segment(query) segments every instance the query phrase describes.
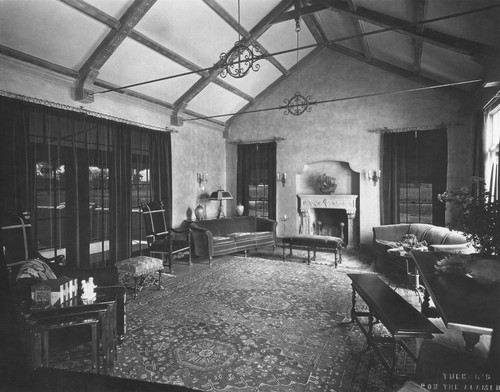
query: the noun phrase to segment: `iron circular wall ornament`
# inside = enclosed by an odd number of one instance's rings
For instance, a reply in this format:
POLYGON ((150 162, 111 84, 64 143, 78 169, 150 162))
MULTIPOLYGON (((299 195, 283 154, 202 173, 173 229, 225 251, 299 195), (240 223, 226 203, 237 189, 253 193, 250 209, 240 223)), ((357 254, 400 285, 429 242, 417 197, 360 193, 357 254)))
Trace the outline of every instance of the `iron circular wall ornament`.
POLYGON ((260 65, 256 61, 260 59, 259 52, 260 54, 260 47, 256 45, 253 46, 253 50, 246 46, 241 41, 237 41, 234 47, 227 53, 222 53, 219 58, 225 62, 221 65, 222 71, 220 76, 224 78, 229 74, 231 76, 235 78, 241 78, 247 75, 251 69, 256 72, 260 69, 260 65))
POLYGON ((295 116, 298 116, 302 114, 306 111, 312 111, 312 105, 316 105, 317 101, 311 101, 311 96, 304 97, 300 92, 296 92, 292 98, 288 99, 284 99, 284 105, 279 108, 283 110, 285 115, 291 114, 295 116))

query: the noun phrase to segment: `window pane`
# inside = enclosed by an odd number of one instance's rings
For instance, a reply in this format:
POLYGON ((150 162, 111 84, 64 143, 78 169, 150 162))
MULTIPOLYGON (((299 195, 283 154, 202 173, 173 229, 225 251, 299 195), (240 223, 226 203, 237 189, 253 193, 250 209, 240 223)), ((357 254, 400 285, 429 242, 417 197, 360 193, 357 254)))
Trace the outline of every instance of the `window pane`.
POLYGON ((421 183, 416 182, 412 183, 402 183, 400 189, 400 223, 433 223, 433 211, 432 184, 428 183, 421 183))

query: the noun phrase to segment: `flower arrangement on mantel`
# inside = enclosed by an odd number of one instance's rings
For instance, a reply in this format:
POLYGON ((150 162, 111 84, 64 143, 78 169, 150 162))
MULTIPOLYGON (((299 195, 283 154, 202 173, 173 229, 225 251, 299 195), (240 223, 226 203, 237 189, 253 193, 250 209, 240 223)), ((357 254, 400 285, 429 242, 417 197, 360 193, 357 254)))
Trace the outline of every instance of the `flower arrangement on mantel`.
POLYGON ((336 178, 331 176, 326 175, 326 173, 321 174, 323 175, 318 176, 317 181, 320 187, 321 192, 327 194, 333 194, 335 191, 337 187, 336 180, 336 178))
POLYGON ((437 196, 440 201, 457 207, 448 228, 463 232, 468 240, 474 247, 477 252, 484 256, 500 256, 500 215, 499 200, 490 201, 490 194, 487 192, 484 179, 477 177, 472 177, 471 186, 465 186, 455 191, 448 190, 437 196))

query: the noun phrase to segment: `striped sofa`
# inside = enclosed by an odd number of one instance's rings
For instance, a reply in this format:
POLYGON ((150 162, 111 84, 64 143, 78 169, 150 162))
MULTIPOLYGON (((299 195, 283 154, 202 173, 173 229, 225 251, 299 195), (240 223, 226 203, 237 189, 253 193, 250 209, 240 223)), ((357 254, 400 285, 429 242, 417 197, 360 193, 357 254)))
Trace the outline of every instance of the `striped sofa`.
POLYGON ((232 253, 249 250, 264 246, 275 246, 276 242, 276 230, 277 222, 273 220, 259 217, 245 217, 226 218, 192 222, 190 226, 192 230, 192 239, 194 246, 194 253, 196 256, 207 257, 211 263, 212 257, 232 253))
POLYGON ((398 242, 402 240, 404 235, 409 234, 414 234, 419 242, 425 241, 429 251, 433 252, 450 253, 470 253, 475 250, 467 241, 466 237, 461 232, 452 231, 448 228, 422 223, 413 223, 409 224, 392 224, 373 227, 373 250, 375 258, 375 266, 378 271, 397 269, 404 269, 404 266, 396 266, 387 253, 387 249, 398 247, 398 242))

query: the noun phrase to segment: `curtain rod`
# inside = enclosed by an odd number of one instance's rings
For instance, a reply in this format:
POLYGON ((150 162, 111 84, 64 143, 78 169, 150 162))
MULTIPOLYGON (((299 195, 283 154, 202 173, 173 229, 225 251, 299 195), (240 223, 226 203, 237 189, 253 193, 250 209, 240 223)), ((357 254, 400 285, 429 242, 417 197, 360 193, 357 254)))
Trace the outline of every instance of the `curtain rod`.
POLYGON ((375 133, 391 133, 414 132, 432 130, 457 126, 462 125, 462 123, 456 122, 452 122, 444 123, 444 122, 439 124, 433 125, 420 126, 410 127, 394 128, 390 129, 386 127, 381 128, 369 129, 368 132, 375 133))
POLYGON ((1 90, 0 91, 0 96, 16 99, 26 102, 42 105, 48 107, 85 114, 93 117, 118 122, 129 125, 152 130, 174 133, 178 133, 179 131, 173 128, 167 127, 163 128, 148 124, 133 121, 97 112, 86 109, 82 107, 77 107, 32 97, 1 90))
POLYGON ((280 142, 286 140, 285 138, 279 137, 273 137, 275 138, 260 140, 248 141, 240 140, 242 139, 235 140, 233 140, 227 141, 231 144, 258 144, 274 142, 280 142))

